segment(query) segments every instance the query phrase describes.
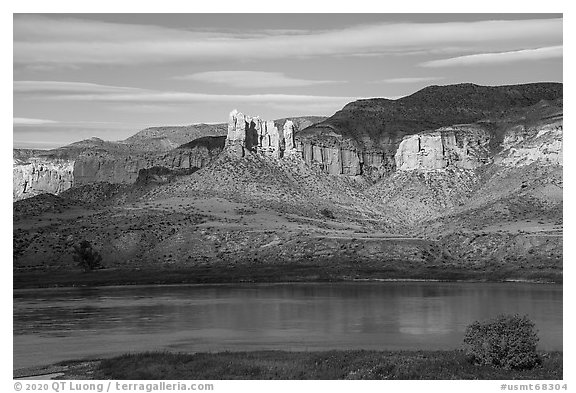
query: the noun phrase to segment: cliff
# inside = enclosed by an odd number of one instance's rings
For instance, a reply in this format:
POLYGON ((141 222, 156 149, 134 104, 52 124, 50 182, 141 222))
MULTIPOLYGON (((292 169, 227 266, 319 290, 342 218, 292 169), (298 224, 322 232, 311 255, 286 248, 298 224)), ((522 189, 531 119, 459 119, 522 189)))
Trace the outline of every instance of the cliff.
POLYGON ((57 194, 67 189, 71 188, 74 184, 74 178, 73 174, 75 162, 73 160, 57 159, 43 159, 31 157, 24 161, 19 159, 13 159, 13 199, 18 200, 26 198, 42 193, 50 193, 57 194))
POLYGON ((162 167, 173 170, 188 170, 201 168, 209 163, 223 150, 224 137, 204 137, 166 152, 153 154, 147 153, 139 153, 119 155, 105 152, 86 152, 79 156, 74 165, 74 174, 75 184, 82 185, 98 182, 104 182, 126 184, 131 184, 135 182, 141 170, 156 167, 162 167))
POLYGON ((491 139, 490 133, 477 125, 458 125, 460 126, 444 127, 437 130, 404 137, 395 155, 396 169, 400 171, 413 170, 434 170, 452 167, 463 169, 474 169, 491 161, 489 144, 491 139))
POLYGON ((541 165, 563 165, 563 120, 562 116, 556 116, 548 122, 531 127, 527 127, 519 126, 512 129, 505 135, 504 145, 505 149, 494 158, 496 164, 508 167, 520 167, 537 163, 541 165))
POLYGON ((20 158, 28 156, 24 151, 16 154, 20 159, 14 158, 13 175, 13 200, 19 200, 42 193, 58 194, 74 186, 79 186, 101 182, 120 184, 130 184, 135 183, 141 170, 156 167, 162 167, 184 173, 203 167, 209 163, 222 151, 224 143, 224 137, 205 137, 166 152, 153 153, 139 152, 129 153, 125 151, 108 151, 101 149, 92 150, 88 148, 81 151, 68 151, 64 149, 57 152, 35 152, 29 155, 25 160, 20 158))
MULTIPOLYGON (((503 86, 480 86, 472 84, 465 84, 442 86, 430 86, 411 95, 395 100, 378 98, 359 100, 348 104, 342 109, 326 120, 300 131, 296 136, 296 143, 302 147, 305 161, 310 164, 316 163, 327 172, 353 175, 366 174, 376 180, 395 171, 397 163, 396 154, 400 145, 406 137, 459 124, 489 123, 486 130, 492 134, 490 150, 498 149, 502 141, 500 132, 508 127, 507 123, 514 117, 514 121, 521 122, 525 109, 536 105, 543 101, 561 104, 563 88, 561 83, 534 83, 521 85, 503 86)), ((441 165, 440 161, 446 161, 444 156, 434 166, 441 165)), ((437 138, 433 138, 427 142, 437 143, 437 138)), ((407 145, 418 143, 415 139, 407 145)))

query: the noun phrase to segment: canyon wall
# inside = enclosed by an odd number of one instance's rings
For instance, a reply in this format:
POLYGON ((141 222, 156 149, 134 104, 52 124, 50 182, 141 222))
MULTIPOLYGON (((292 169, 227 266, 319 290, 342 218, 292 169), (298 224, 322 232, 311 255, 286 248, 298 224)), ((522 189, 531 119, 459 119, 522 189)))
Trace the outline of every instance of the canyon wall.
POLYGON ((92 151, 88 150, 73 154, 68 159, 57 158, 54 152, 38 151, 28 154, 22 151, 15 151, 15 156, 13 168, 13 201, 24 199, 42 193, 58 194, 74 186, 78 186, 100 182, 127 184, 135 183, 141 170, 157 167, 161 167, 186 173, 194 169, 201 168, 209 164, 222 150, 224 146, 224 137, 202 137, 178 148, 157 154, 147 152, 127 154, 117 153, 112 153, 102 150, 92 151))
POLYGON ((563 118, 560 117, 549 122, 530 127, 523 127, 519 126, 509 130, 505 135, 504 140, 504 150, 496 156, 494 162, 499 165, 510 167, 521 167, 536 163, 540 165, 563 165, 563 118))
POLYGON ((124 155, 120 156, 99 152, 84 154, 76 160, 74 167, 74 176, 75 184, 82 185, 98 182, 119 183, 131 184, 135 182, 141 169, 146 169, 156 167, 162 167, 175 170, 188 170, 196 168, 201 168, 207 165, 222 151, 224 143, 224 137, 202 137, 176 149, 163 153, 152 154, 148 153, 124 155))
POLYGON ((45 192, 57 194, 72 187, 74 183, 73 171, 75 162, 73 160, 57 159, 44 159, 32 157, 25 160, 13 159, 13 200, 18 200, 27 198, 45 192))
POLYGON ((490 146, 491 136, 489 132, 476 125, 457 125, 406 136, 397 142, 390 140, 387 149, 360 149, 353 142, 337 136, 328 136, 324 134, 321 138, 297 137, 298 148, 305 162, 310 165, 316 165, 329 174, 341 175, 365 175, 375 179, 391 174, 398 170, 433 170, 451 167, 466 169, 473 169, 490 162, 490 146))
POLYGON ((323 171, 332 175, 346 175, 350 176, 365 175, 376 179, 396 171, 419 170, 433 170, 451 167, 463 169, 473 169, 490 162, 490 133, 478 125, 460 125, 440 128, 436 130, 406 136, 401 140, 396 141, 391 139, 387 142, 388 150, 378 149, 360 149, 354 142, 335 133, 331 134, 324 130, 321 136, 296 133, 293 121, 287 120, 282 128, 271 121, 264 121, 259 116, 251 117, 235 110, 230 113, 225 148, 233 154, 242 157, 250 152, 276 158, 280 158, 287 154, 299 154, 307 165, 319 167, 323 171))
POLYGON ((396 169, 400 171, 419 170, 435 170, 450 167, 465 169, 473 169, 490 162, 490 134, 479 126, 473 125, 458 125, 460 126, 443 127, 437 130, 406 136, 401 142, 395 155, 396 169))
POLYGON ((309 143, 304 143, 300 142, 298 145, 298 151, 301 152, 303 160, 309 165, 314 165, 318 166, 324 171, 333 175, 360 175, 362 172, 362 156, 355 150, 348 149, 337 146, 325 146, 309 143))
POLYGON ((551 165, 563 165, 562 139, 562 113, 554 110, 555 106, 548 105, 551 109, 544 115, 539 112, 500 122, 453 125, 407 135, 396 132, 384 132, 362 139, 362 144, 347 135, 340 134, 330 125, 322 124, 302 129, 310 123, 307 118, 283 119, 276 121, 266 121, 257 116, 252 118, 235 110, 230 113, 226 136, 206 136, 169 151, 141 151, 122 143, 89 140, 51 151, 36 151, 14 150, 13 185, 13 199, 17 200, 45 192, 57 194, 73 186, 101 182, 133 184, 143 169, 161 167, 183 173, 204 167, 216 159, 223 149, 240 157, 253 153, 277 159, 287 156, 300 156, 306 164, 317 167, 330 175, 365 176, 376 180, 399 171, 432 171, 452 168, 470 170, 492 163, 510 167, 528 165, 535 162, 551 165))
POLYGON ((113 155, 100 152, 84 154, 76 160, 74 167, 74 180, 76 185, 83 185, 98 182, 102 182, 132 184, 137 180, 140 170, 155 167, 163 167, 176 170, 186 170, 205 167, 219 154, 223 147, 215 146, 197 145, 190 148, 178 148, 165 153, 147 154, 113 155))

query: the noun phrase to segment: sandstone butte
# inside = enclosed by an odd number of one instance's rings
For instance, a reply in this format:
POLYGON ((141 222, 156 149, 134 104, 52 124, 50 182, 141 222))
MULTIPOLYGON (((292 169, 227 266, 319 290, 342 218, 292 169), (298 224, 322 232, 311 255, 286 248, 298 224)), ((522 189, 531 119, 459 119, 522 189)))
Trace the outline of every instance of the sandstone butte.
POLYGON ((383 151, 370 151, 356 147, 340 137, 325 137, 320 140, 300 136, 298 128, 293 120, 286 120, 282 126, 272 121, 266 121, 257 116, 252 117, 234 110, 229 115, 226 138, 220 137, 203 137, 167 152, 132 154, 119 154, 88 150, 76 157, 65 158, 48 156, 14 157, 13 176, 13 200, 19 200, 45 192, 58 194, 74 186, 100 182, 131 184, 136 182, 140 171, 155 167, 162 167, 172 170, 192 170, 201 168, 211 163, 224 148, 241 158, 248 154, 258 154, 277 159, 289 156, 300 157, 308 165, 318 167, 327 174, 352 176, 367 175, 377 179, 387 174, 403 171, 431 171, 453 168, 472 170, 491 163, 503 166, 521 166, 536 162, 545 165, 551 164, 562 165, 562 117, 556 117, 535 127, 515 126, 506 130, 497 155, 492 148, 495 136, 477 123, 448 126, 407 135, 395 144, 393 156, 383 151))

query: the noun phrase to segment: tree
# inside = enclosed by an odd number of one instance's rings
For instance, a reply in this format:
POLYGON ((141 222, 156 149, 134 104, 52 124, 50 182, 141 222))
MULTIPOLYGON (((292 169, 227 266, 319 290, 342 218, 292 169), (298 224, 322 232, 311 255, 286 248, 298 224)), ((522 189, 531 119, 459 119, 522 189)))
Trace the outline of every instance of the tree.
POLYGON ((91 271, 95 269, 102 268, 102 257, 99 252, 94 249, 89 241, 84 240, 79 243, 73 246, 74 250, 73 259, 84 271, 91 271))
POLYGON ((500 315, 494 319, 483 322, 475 322, 466 329, 464 343, 467 357, 476 364, 492 366, 507 369, 529 369, 539 364, 541 360, 537 352, 538 339, 534 324, 527 316, 511 315, 500 315))

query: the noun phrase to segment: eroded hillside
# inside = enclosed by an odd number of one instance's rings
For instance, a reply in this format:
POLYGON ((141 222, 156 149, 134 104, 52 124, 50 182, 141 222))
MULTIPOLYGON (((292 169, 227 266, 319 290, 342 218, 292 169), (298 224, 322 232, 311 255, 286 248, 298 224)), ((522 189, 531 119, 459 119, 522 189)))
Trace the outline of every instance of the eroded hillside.
MULTIPOLYGON (((14 269, 20 273, 49 270, 75 271, 70 245, 87 238, 102 254, 108 269, 193 269, 182 281, 216 280, 224 274, 227 280, 344 279, 404 278, 519 279, 562 280, 562 99, 554 99, 557 89, 546 85, 540 90, 532 85, 524 94, 508 87, 493 100, 506 107, 497 113, 486 102, 463 112, 474 115, 471 123, 440 124, 437 128, 412 131, 396 141, 389 172, 376 167, 377 177, 372 173, 355 174, 330 169, 347 161, 344 154, 311 149, 322 161, 306 160, 305 145, 299 137, 309 130, 294 131, 290 122, 269 124, 252 117, 233 115, 227 137, 204 137, 179 148, 184 150, 202 147, 211 156, 198 170, 176 170, 173 163, 140 170, 131 184, 91 183, 62 192, 59 197, 40 196, 15 203, 14 236, 14 269)), ((429 102, 429 91, 420 101, 429 102)))

